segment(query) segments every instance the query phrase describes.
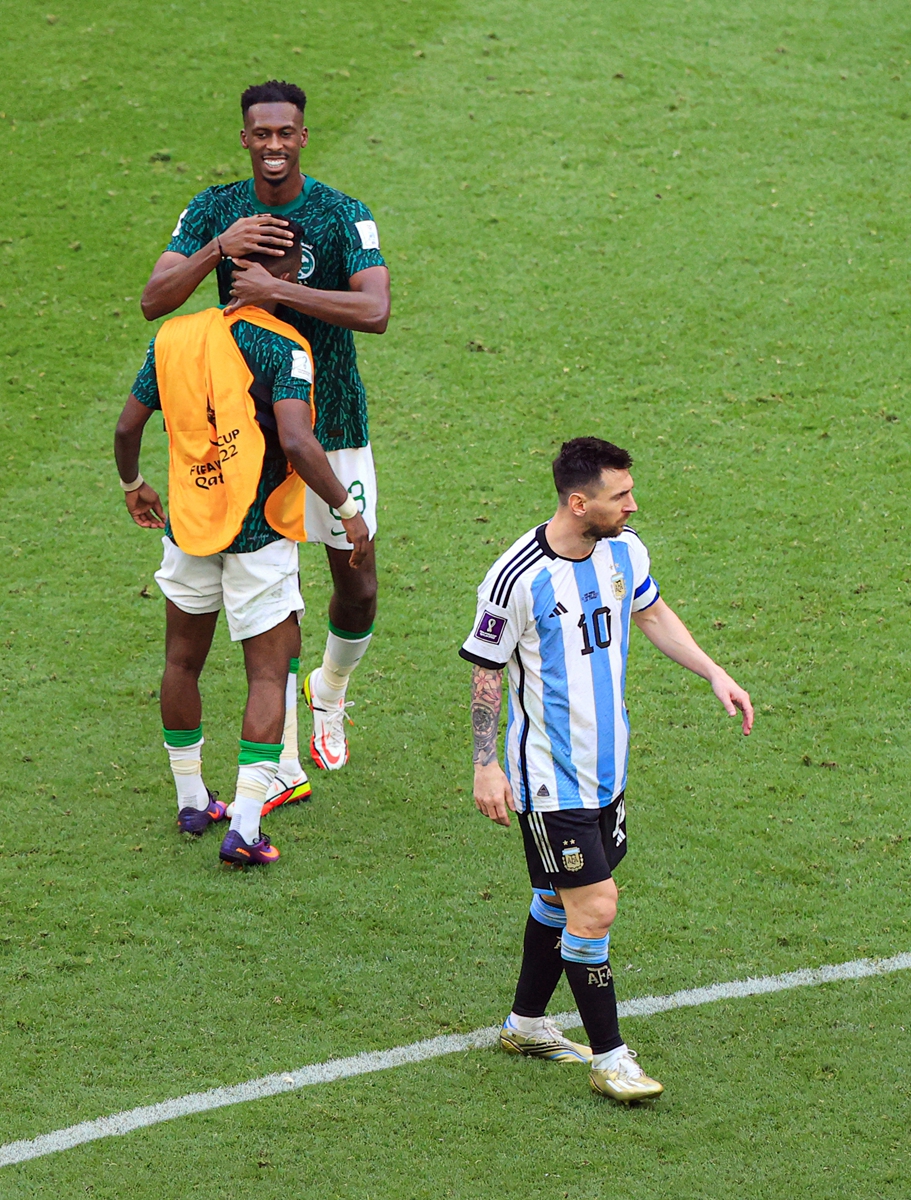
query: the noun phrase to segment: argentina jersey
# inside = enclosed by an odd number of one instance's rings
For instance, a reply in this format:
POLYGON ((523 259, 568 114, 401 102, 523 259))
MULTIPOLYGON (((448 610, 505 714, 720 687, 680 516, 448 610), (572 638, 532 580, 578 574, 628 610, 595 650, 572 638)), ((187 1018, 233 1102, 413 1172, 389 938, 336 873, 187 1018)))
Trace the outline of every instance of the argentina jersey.
POLYGON ((648 552, 636 533, 627 526, 618 537, 598 541, 591 555, 581 562, 560 557, 550 548, 544 524, 519 539, 491 568, 479 589, 475 626, 459 652, 464 659, 492 670, 508 667, 509 695, 505 769, 519 811, 551 811, 570 808, 599 808, 609 805, 625 788, 629 740, 629 727, 624 696, 631 616, 656 602, 660 591, 651 576, 648 552))

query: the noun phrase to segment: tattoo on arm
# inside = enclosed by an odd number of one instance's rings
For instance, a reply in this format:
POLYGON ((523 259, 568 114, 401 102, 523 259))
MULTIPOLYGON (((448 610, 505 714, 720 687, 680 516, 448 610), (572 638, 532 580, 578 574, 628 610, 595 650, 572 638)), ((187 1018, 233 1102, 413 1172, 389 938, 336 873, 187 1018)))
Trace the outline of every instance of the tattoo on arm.
POLYGON ((502 670, 496 671, 473 665, 472 670, 472 691, 471 710, 474 745, 473 762, 484 766, 497 761, 497 738, 502 699, 502 670))

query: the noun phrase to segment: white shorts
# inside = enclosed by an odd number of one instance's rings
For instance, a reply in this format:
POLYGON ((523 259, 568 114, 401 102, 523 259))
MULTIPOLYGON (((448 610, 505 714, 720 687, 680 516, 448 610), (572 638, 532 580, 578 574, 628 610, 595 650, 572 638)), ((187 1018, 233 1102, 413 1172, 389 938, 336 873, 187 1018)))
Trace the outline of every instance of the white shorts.
MULTIPOLYGON (((375 536, 377 527, 377 495, 376 478, 372 450, 369 444, 362 448, 327 451, 328 461, 336 476, 359 506, 368 528, 371 539, 375 536)), ((308 542, 324 543, 331 548, 350 551, 352 547, 346 536, 336 510, 331 508, 309 488, 306 495, 305 526, 308 542)))
POLYGON ((284 537, 252 553, 219 553, 207 556, 192 556, 183 551, 166 535, 162 540, 164 551, 162 564, 154 577, 164 595, 186 614, 214 613, 224 607, 232 641, 240 641, 262 634, 278 625, 292 613, 302 616, 304 611, 298 576, 298 544, 284 537))

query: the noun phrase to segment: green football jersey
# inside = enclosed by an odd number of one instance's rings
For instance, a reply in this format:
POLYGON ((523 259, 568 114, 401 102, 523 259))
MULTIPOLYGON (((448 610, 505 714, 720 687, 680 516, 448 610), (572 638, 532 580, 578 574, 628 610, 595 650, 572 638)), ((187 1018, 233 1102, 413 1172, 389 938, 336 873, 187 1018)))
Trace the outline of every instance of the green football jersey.
MULTIPOLYGON (((299 283, 321 290, 348 290, 350 276, 369 267, 386 265, 380 251, 376 225, 369 210, 361 202, 307 176, 300 196, 284 206, 268 207, 257 200, 252 179, 211 187, 194 197, 179 219, 167 249, 190 257, 240 218, 266 212, 297 221, 305 231, 299 283)), ((315 364, 315 435, 325 450, 364 447, 369 439, 365 388, 358 372, 353 332, 279 305, 275 315, 299 330, 311 345, 315 364)), ((216 267, 220 302, 226 306, 230 299, 232 267, 227 259, 216 267)))
MULTIPOLYGON (((288 463, 279 441, 276 420, 271 406, 282 399, 297 398, 307 403, 310 390, 310 361, 296 342, 240 319, 231 326, 231 332, 253 376, 249 390, 255 405, 255 416, 266 442, 261 475, 255 500, 247 512, 239 533, 225 553, 251 553, 283 537, 267 523, 264 510, 267 497, 286 479, 288 463)), ((155 362, 155 342, 153 338, 131 393, 145 406, 154 410, 161 409, 155 362)), ((175 541, 169 520, 164 533, 175 541)))

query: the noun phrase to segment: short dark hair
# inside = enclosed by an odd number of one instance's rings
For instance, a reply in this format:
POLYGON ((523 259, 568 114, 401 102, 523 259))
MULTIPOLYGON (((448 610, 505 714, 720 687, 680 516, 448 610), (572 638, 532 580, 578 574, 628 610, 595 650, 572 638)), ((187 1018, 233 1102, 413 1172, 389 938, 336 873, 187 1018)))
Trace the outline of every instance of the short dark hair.
POLYGON ((306 103, 306 96, 303 90, 294 84, 284 81, 271 80, 261 84, 248 87, 241 96, 241 105, 242 113, 245 118, 249 108, 256 104, 265 103, 290 103, 296 106, 303 116, 306 103))
POLYGON ((572 491, 584 489, 599 481, 603 469, 628 470, 632 465, 633 460, 627 451, 609 442, 593 437, 580 437, 564 443, 553 465, 554 482, 559 496, 564 500, 572 491))
POLYGON ((295 221, 286 219, 287 223, 285 228, 293 235, 294 240, 288 249, 282 257, 261 253, 250 253, 243 256, 246 260, 263 265, 270 273, 277 276, 295 268, 299 264, 302 242, 304 234, 303 227, 295 221))

